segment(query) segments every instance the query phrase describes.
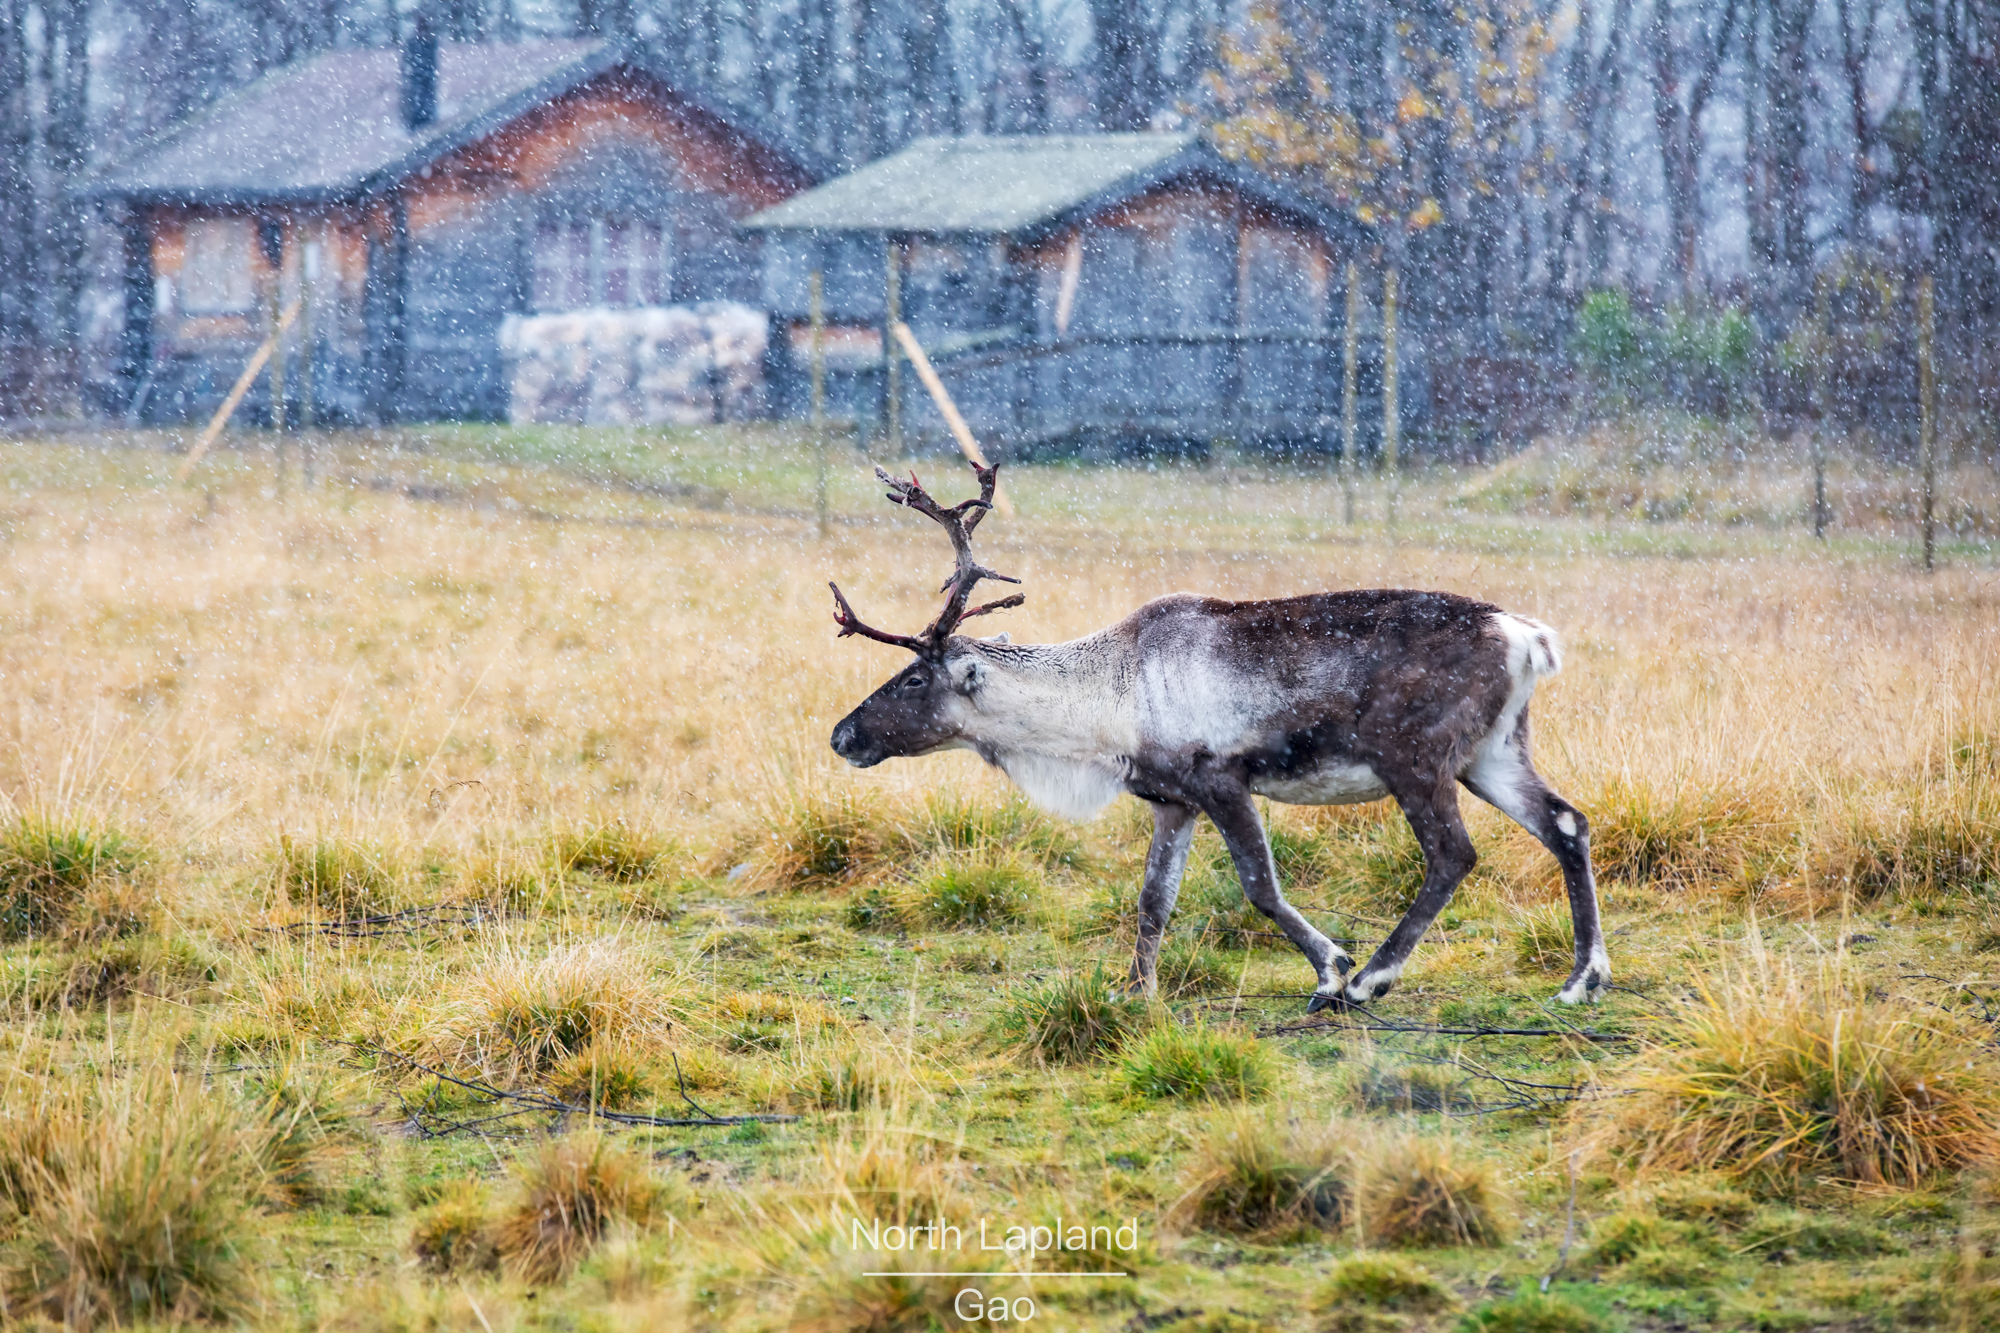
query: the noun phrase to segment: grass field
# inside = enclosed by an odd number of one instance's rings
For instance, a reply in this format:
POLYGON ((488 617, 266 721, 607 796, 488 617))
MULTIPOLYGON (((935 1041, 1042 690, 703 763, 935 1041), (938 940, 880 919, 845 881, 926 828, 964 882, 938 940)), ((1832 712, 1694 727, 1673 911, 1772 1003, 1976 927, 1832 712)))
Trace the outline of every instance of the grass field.
MULTIPOLYGON (((115 1325, 212 1321, 359 1329, 1170 1330, 1984 1329, 2000 1320, 2000 565, 2000 480, 1971 463, 1947 473, 1939 569, 1918 568, 1907 475, 1838 463, 1828 542, 1806 533, 1804 472, 1696 422, 1647 422, 1543 446, 1489 471, 1408 479, 1391 531, 1378 478, 1346 526, 1338 481, 1320 469, 1229 458, 1154 468, 1019 467, 1003 479, 1020 512, 981 528, 981 555, 1029 593, 1003 626, 1023 642, 1077 636, 1175 589, 1246 598, 1385 584, 1467 592, 1558 626, 1568 665, 1535 699, 1538 765, 1590 817, 1619 990, 1593 1012, 1555 1011, 1570 940, 1553 859, 1486 808, 1469 811, 1482 862, 1394 992, 1365 1017, 1302 1016, 1310 969, 1243 901, 1213 833, 1199 835, 1153 1007, 1119 997, 1148 825, 1131 800, 1080 829, 1039 815, 966 754, 850 771, 826 747, 831 724, 902 662, 894 649, 832 636, 829 577, 873 624, 913 630, 929 619, 946 544, 885 502, 852 447, 833 450, 822 533, 813 449, 784 432, 731 428, 666 435, 459 428, 320 438, 308 491, 250 437, 178 484, 172 435, 0 442, 0 1320, 115 1325), (1059 1217, 1072 1245, 1030 1256, 1004 1242, 1059 1217)), ((1289 894, 1359 954, 1395 920, 1422 871, 1401 817, 1385 805, 1267 813, 1289 894)), ((925 483, 954 496, 957 465, 926 460, 925 483)))

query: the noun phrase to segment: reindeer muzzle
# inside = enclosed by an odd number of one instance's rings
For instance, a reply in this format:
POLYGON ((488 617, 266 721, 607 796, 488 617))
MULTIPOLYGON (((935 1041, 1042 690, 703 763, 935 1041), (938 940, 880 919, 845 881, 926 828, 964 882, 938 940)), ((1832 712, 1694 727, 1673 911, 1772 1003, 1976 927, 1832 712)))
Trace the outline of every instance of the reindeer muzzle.
POLYGON ((886 748, 873 738, 865 735, 855 718, 851 715, 837 724, 831 735, 830 744, 834 752, 856 768, 869 768, 881 763, 889 756, 886 748))

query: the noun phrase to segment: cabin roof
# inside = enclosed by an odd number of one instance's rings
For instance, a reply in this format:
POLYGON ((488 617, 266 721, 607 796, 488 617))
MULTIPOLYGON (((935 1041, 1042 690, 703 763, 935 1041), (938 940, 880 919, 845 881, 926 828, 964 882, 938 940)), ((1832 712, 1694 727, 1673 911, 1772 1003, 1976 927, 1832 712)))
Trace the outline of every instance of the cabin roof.
POLYGON ((1174 178, 1195 175, 1228 183, 1254 198, 1333 230, 1356 227, 1344 214, 1288 190, 1223 158, 1196 133, 1134 133, 920 138, 898 152, 751 216, 741 226, 765 230, 1005 234, 1031 233, 1114 204, 1174 178))
POLYGON ((774 144, 773 136, 731 109, 682 92, 654 60, 635 47, 606 41, 549 39, 511 43, 439 43, 438 112, 432 123, 412 131, 401 117, 401 54, 396 47, 333 49, 271 71, 162 131, 82 183, 85 196, 235 204, 332 200, 363 195, 393 183, 621 64, 640 68, 671 88, 675 97, 798 165, 798 155, 774 144))

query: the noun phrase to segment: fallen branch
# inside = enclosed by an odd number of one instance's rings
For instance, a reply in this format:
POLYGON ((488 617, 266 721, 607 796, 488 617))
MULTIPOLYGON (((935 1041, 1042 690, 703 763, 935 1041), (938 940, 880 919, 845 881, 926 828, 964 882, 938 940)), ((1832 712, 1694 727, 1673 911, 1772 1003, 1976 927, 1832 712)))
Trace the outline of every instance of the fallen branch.
MULTIPOLYGON (((1294 1035, 1311 1032, 1330 1032, 1353 1031, 1425 1036, 1492 1037, 1556 1037, 1580 1039, 1596 1043, 1613 1044, 1637 1043, 1640 1039, 1630 1035, 1599 1032, 1587 1029, 1541 1028, 1509 1028, 1486 1026, 1453 1026, 1412 1024, 1378 1021, 1329 1019, 1325 1021, 1278 1025, 1257 1031, 1259 1037, 1294 1035)), ((1310 995, 1298 994, 1279 998, 1309 999, 1310 995)))
POLYGON ((305 921, 261 928, 268 932, 292 935, 319 934, 342 938, 375 938, 412 935, 425 930, 452 926, 475 927, 487 924, 499 914, 491 910, 478 907, 457 908, 434 904, 360 917, 305 921))
MULTIPOLYGON (((551 1094, 533 1090, 507 1090, 481 1080, 459 1078, 386 1048, 358 1042, 343 1042, 350 1048, 393 1061, 442 1084, 450 1084, 512 1109, 471 1121, 449 1121, 433 1112, 412 1109, 411 1122, 425 1137, 437 1137, 524 1115, 543 1114, 555 1119, 576 1115, 627 1127, 723 1127, 749 1123, 794 1123, 799 1117, 791 1115, 763 1114, 716 1116, 703 1111, 701 1118, 655 1116, 611 1111, 601 1107, 573 1105, 551 1094), (435 1130, 423 1121, 428 1113, 443 1126, 435 1130)), ((692 1108, 701 1110, 687 1094, 683 1080, 680 1093, 692 1108)), ((680 1069, 675 1058, 677 1077, 680 1069)))

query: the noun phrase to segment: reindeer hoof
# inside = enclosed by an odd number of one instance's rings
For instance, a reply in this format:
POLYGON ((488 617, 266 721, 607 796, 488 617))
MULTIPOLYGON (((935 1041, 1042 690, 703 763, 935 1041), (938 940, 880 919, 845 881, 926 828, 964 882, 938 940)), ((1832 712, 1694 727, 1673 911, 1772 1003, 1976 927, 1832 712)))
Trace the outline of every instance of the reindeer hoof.
POLYGON ((1573 979, 1562 988, 1555 997, 1558 1002, 1570 1005, 1585 1003, 1596 1004, 1609 987, 1609 978, 1592 971, 1573 979))
POLYGON ((1343 1010, 1351 1007, 1346 998, 1339 992, 1332 993, 1316 992, 1309 1000, 1306 1011, 1309 1015, 1329 1009, 1343 1010))

